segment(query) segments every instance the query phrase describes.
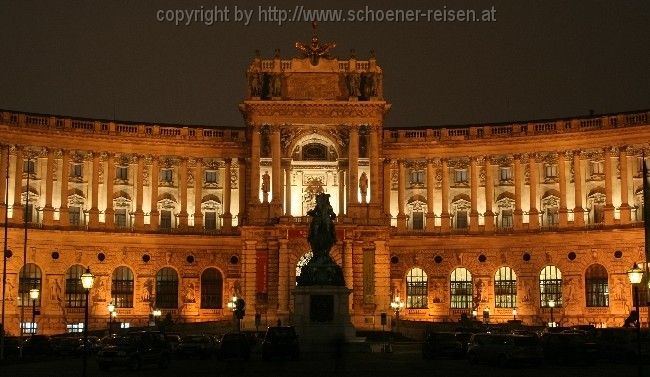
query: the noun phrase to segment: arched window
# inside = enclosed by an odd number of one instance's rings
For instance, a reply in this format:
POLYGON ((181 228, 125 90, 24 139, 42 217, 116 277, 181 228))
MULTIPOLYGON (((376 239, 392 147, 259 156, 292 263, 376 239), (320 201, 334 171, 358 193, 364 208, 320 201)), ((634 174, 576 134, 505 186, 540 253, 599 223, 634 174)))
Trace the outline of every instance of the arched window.
POLYGON ((208 268, 201 274, 201 308, 208 309, 213 309, 222 308, 222 299, 223 281, 221 273, 215 268, 208 268))
POLYGON ((608 275, 605 267, 599 264, 593 264, 588 267, 585 276, 586 302, 587 307, 609 307, 608 275))
POLYGON ((40 307, 40 301, 42 296, 41 281, 42 276, 40 267, 32 263, 28 263, 20 270, 19 281, 19 289, 18 306, 28 306, 32 305, 32 300, 30 299, 29 292, 32 289, 38 289, 40 293, 39 298, 35 304, 40 307))
POLYGON ((495 282, 494 286, 495 292, 495 308, 515 308, 517 305, 517 287, 516 283, 517 277, 514 271, 509 267, 505 266, 498 269, 495 275, 495 282))
POLYGON ((112 276, 111 293, 112 301, 117 308, 133 308, 134 279, 132 269, 122 266, 115 269, 112 276))
POLYGON ((420 308, 427 308, 428 295, 427 276, 425 272, 420 268, 415 267, 411 269, 407 274, 406 279, 406 292, 407 296, 406 307, 415 309, 420 308))
POLYGON ((81 275, 85 272, 85 268, 80 265, 73 265, 66 271, 65 280, 65 306, 74 308, 79 307, 85 307, 85 291, 81 283, 81 275))
POLYGON ((550 265, 544 267, 540 273, 539 283, 540 285, 540 307, 549 307, 549 301, 554 300, 556 308, 562 306, 562 278, 561 271, 555 266, 550 265))
POLYGON ((178 307, 178 275, 174 269, 167 267, 158 271, 156 278, 156 294, 155 299, 157 308, 164 309, 174 309, 178 307))
POLYGON ((472 275, 466 268, 458 267, 451 273, 450 284, 450 304, 452 309, 467 309, 472 307, 473 297, 472 275))

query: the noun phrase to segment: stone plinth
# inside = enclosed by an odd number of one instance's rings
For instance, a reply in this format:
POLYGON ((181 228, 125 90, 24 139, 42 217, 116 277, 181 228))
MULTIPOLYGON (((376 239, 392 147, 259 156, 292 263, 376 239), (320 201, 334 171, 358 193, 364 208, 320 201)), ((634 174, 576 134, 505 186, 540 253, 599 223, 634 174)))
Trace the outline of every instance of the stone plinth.
POLYGON ((308 351, 331 351, 337 343, 344 341, 349 342, 356 340, 356 332, 350 321, 349 310, 349 296, 351 290, 343 286, 307 286, 303 287, 296 287, 293 292, 294 298, 294 310, 293 321, 300 340, 301 349, 308 351))

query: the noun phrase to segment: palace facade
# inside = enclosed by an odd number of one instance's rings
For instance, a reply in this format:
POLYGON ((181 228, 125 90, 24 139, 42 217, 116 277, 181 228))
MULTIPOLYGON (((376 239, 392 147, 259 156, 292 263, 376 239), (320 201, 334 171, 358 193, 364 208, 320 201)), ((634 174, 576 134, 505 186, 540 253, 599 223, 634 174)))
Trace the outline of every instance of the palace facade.
POLYGON ((636 262, 645 262, 642 199, 643 152, 650 153, 650 111, 578 118, 460 127, 397 129, 385 127, 384 118, 390 107, 383 94, 384 73, 372 54, 368 60, 330 58, 303 45, 304 58, 254 58, 247 70, 248 92, 240 107, 245 123, 228 128, 122 122, 0 111, 0 171, 9 177, 0 181, 0 222, 8 218, 7 276, 5 298, 5 328, 15 336, 20 327, 46 334, 80 330, 86 298, 79 277, 88 266, 97 278, 90 294, 90 329, 106 329, 109 316, 107 305, 114 302, 121 326, 142 326, 148 324, 154 308, 182 323, 231 319, 227 304, 234 295, 246 299, 245 329, 254 327, 254 313, 261 313, 262 323, 292 322, 292 292, 300 268, 310 257, 306 234, 316 193, 326 192, 337 215, 337 243, 331 253, 344 272, 347 287, 352 289, 349 312, 357 329, 381 329, 381 314, 395 315, 390 305, 396 298, 405 304, 399 318, 427 321, 457 321, 462 314, 489 312, 492 323, 517 318, 530 325, 549 322, 551 309, 558 323, 621 326, 633 306, 632 289, 625 272, 636 262), (31 288, 39 289, 37 323, 32 324, 31 288))

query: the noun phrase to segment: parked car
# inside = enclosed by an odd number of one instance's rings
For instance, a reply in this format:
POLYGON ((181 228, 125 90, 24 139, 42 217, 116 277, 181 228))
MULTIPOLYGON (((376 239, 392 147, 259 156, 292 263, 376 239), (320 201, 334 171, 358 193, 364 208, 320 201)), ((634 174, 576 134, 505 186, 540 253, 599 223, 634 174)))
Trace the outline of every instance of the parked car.
POLYGON ((181 341, 181 337, 179 334, 173 333, 169 333, 165 334, 166 341, 169 343, 172 354, 176 352, 177 348, 181 341))
POLYGON ((300 349, 297 335, 293 326, 275 326, 267 328, 262 344, 262 356, 263 360, 268 360, 274 357, 279 357, 283 358, 288 357, 295 361, 300 358, 300 349))
POLYGON ((68 336, 62 337, 52 338, 52 349, 54 354, 58 356, 71 356, 76 357, 82 354, 83 348, 83 339, 79 337, 73 337, 68 336))
MULTIPOLYGON (((638 349, 636 328, 606 328, 604 329, 597 329, 594 333, 594 340, 598 347, 600 359, 605 359, 614 362, 633 362, 637 360, 638 349)), ((640 331, 641 347, 641 357, 645 359, 650 358, 650 334, 646 331, 640 331)))
POLYGON ((427 332, 422 347, 422 355, 424 359, 431 359, 442 356, 453 357, 461 357, 465 355, 467 342, 472 334, 451 332, 427 332))
POLYGON ((107 370, 114 366, 126 366, 131 370, 138 370, 145 364, 154 364, 161 368, 166 368, 170 360, 170 348, 165 336, 158 332, 153 332, 144 331, 131 333, 124 336, 117 335, 113 335, 103 341, 103 345, 97 355, 97 359, 100 369, 107 370))
POLYGON ((501 366, 507 366, 512 364, 525 362, 537 364, 542 362, 543 358, 543 350, 538 338, 534 336, 507 334, 497 334, 481 333, 472 335, 468 347, 468 356, 470 363, 475 364, 482 362, 492 363, 501 366))
POLYGON ((48 356, 53 353, 51 340, 50 336, 40 335, 27 336, 23 344, 23 356, 30 357, 35 357, 48 356))
POLYGON ((216 344, 210 336, 206 335, 187 335, 181 337, 181 340, 177 347, 176 351, 177 357, 191 357, 210 358, 216 351, 216 344))
POLYGON ((222 337, 219 343, 217 354, 217 358, 220 360, 230 358, 240 358, 246 360, 250 359, 251 347, 248 338, 242 333, 225 333, 222 337))
POLYGON ((581 363, 595 362, 598 358, 598 346, 594 339, 584 331, 578 330, 565 330, 559 333, 546 333, 542 335, 542 342, 544 353, 544 357, 546 361, 562 364, 581 363))

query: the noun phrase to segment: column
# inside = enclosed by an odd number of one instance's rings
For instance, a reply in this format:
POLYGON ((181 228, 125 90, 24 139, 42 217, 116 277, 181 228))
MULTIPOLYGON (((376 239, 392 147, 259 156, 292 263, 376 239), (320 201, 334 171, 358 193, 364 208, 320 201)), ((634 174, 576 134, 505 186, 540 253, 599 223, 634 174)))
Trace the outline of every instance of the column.
POLYGON ((99 197, 99 180, 100 158, 100 153, 92 153, 92 179, 91 183, 92 187, 91 194, 91 207, 89 211, 89 228, 95 228, 99 227, 99 211, 98 207, 99 197))
POLYGON ((272 193, 271 200, 274 204, 281 205, 282 201, 281 159, 280 126, 272 126, 271 142, 272 162, 272 193))
POLYGON ((558 153, 558 158, 557 162, 558 166, 559 186, 560 195, 559 212, 559 226, 562 228, 567 227, 568 221, 568 211, 566 201, 567 194, 566 179, 566 161, 565 152, 558 153))
POLYGON ((349 142, 348 159, 349 166, 348 189, 348 205, 353 205, 358 204, 358 170, 359 148, 359 130, 357 125, 352 125, 349 129, 349 134, 350 138, 349 142))
MULTIPOLYGON (((193 170, 194 180, 194 212, 193 216, 194 220, 194 230, 202 230, 204 226, 204 221, 202 209, 202 201, 203 193, 202 195, 203 181, 204 176, 203 173, 203 160, 197 159, 193 170)), ((229 176, 226 176, 224 182, 224 213, 222 216, 225 220, 226 206, 225 202, 226 196, 225 185, 227 181, 229 184, 229 176)), ((229 213, 229 207, 228 210, 229 213)))
POLYGON ((246 161, 243 157, 238 160, 239 171, 238 178, 239 182, 238 183, 239 203, 238 224, 239 226, 243 225, 245 221, 247 204, 248 200, 247 192, 247 184, 246 180, 247 174, 246 161))
POLYGON ((523 174, 521 164, 521 155, 515 155, 514 158, 515 182, 515 209, 513 213, 514 215, 514 229, 518 230, 522 229, 523 225, 523 212, 521 207, 522 195, 522 188, 523 174))
POLYGON ((469 232, 478 232, 478 213, 477 209, 478 189, 478 174, 477 161, 476 157, 471 157, 470 160, 470 201, 471 207, 469 217, 470 217, 469 232))
POLYGON ((179 178, 179 189, 180 211, 178 215, 178 227, 181 229, 186 229, 188 225, 187 200, 187 162, 188 164, 187 158, 181 158, 181 162, 179 178))
POLYGON ((582 187, 583 182, 583 178, 581 166, 581 151, 574 151, 573 157, 574 171, 574 189, 575 197, 574 220, 574 226, 584 226, 584 210, 582 206, 583 202, 582 187))
POLYGON ((407 227, 407 217, 405 213, 405 169, 403 160, 398 160, 398 204, 397 227, 398 231, 405 231, 407 227))
POLYGON ((493 211, 494 191, 494 187, 493 168, 490 156, 486 156, 485 161, 485 206, 486 208, 484 224, 484 230, 488 232, 494 231, 495 227, 495 215, 493 211))
POLYGON ((370 202, 374 205, 378 205, 381 192, 379 186, 380 181, 379 172, 379 147, 378 138, 380 134, 378 131, 379 125, 369 125, 370 133, 370 148, 369 152, 370 176, 370 202))
POLYGON ((107 166, 106 173, 104 177, 104 183, 106 188, 105 192, 106 196, 105 225, 105 227, 110 228, 114 228, 114 220, 113 199, 114 189, 115 169, 114 154, 109 152, 107 160, 107 166))
POLYGON ((46 197, 45 206, 43 209, 43 226, 49 226, 53 225, 53 215, 54 209, 52 205, 53 193, 53 180, 54 158, 54 152, 51 148, 47 152, 46 182, 45 189, 45 193, 46 197))
POLYGON ((383 181, 382 179, 383 187, 382 185, 383 191, 383 212, 385 217, 390 221, 391 213, 390 201, 391 197, 391 160, 387 158, 383 160, 383 181))
POLYGON ((289 312, 290 293, 289 280, 289 258, 288 239, 279 239, 279 259, 278 282, 278 311, 282 314, 288 314, 289 312))
POLYGON ((252 125, 251 158, 251 172, 250 197, 251 203, 260 203, 259 197, 260 191, 260 144, 261 140, 260 131, 260 127, 257 125, 252 125))
POLYGON ((629 201, 628 182, 629 178, 628 167, 628 159, 627 148, 628 147, 624 146, 619 149, 620 180, 620 193, 621 197, 620 214, 620 223, 623 225, 630 223, 631 219, 631 208, 629 205, 629 201))
POLYGON ((256 265, 257 253, 256 248, 257 244, 257 240, 247 240, 243 242, 242 259, 242 270, 241 272, 243 280, 243 284, 241 284, 243 297, 247 304, 248 308, 255 308, 256 272, 256 265))
POLYGON ((450 227, 449 200, 449 178, 448 159, 442 159, 442 193, 441 197, 442 203, 441 220, 442 232, 450 232, 450 227))
POLYGON ((144 170, 144 156, 137 156, 137 161, 136 170, 137 168, 136 177, 133 183, 136 187, 136 210, 134 216, 134 225, 136 230, 142 230, 144 227, 144 213, 142 208, 143 202, 143 190, 144 184, 143 180, 144 170))
POLYGON ((346 213, 345 208, 346 210, 346 190, 345 169, 339 165, 339 172, 338 170, 339 178, 339 211, 338 216, 342 216, 346 213))
MULTIPOLYGON (((285 216, 291 216, 292 206, 291 199, 292 201, 291 194, 291 189, 292 191, 291 182, 291 165, 289 160, 286 168, 284 169, 285 179, 285 216)), ((339 176, 338 178, 339 188, 339 203, 343 201, 341 193, 342 194, 341 190, 342 182, 341 177, 342 175, 340 171, 338 172, 339 176)), ((341 207, 339 205, 339 210, 341 207)))
MULTIPOLYGON (((427 169, 426 173, 427 185, 427 208, 425 229, 428 233, 434 231, 435 227, 435 215, 433 210, 434 204, 435 173, 432 159, 427 159, 427 169)), ((388 183, 390 186, 390 181, 388 183)))
POLYGON ((536 160, 536 156, 534 153, 529 155, 529 191, 530 195, 529 200, 529 223, 528 228, 531 230, 535 230, 539 228, 539 212, 536 207, 537 199, 538 173, 538 165, 536 160))
POLYGON ((24 210, 22 202, 23 165, 24 164, 23 151, 22 147, 16 147, 15 166, 14 193, 14 200, 12 214, 12 222, 17 223, 22 223, 24 216, 24 210))
POLYGON ((614 225, 614 207, 612 201, 612 160, 611 156, 612 150, 608 147, 604 149, 604 159, 605 181, 605 187, 606 201, 604 209, 604 219, 605 225, 614 225))
POLYGON ((160 214, 158 210, 158 198, 159 176, 160 169, 159 168, 159 162, 157 157, 153 155, 152 159, 151 172, 151 197, 150 228, 153 230, 157 230, 159 226, 160 214))
POLYGON ((224 183, 223 188, 224 212, 222 216, 223 218, 223 226, 224 230, 229 231, 232 229, 231 199, 231 197, 232 158, 227 158, 223 160, 225 165, 224 172, 224 183))
POLYGON ((8 207, 8 204, 5 199, 6 193, 8 189, 6 181, 7 171, 9 164, 8 151, 9 153, 9 145, 0 145, 0 223, 4 223, 5 219, 5 215, 8 207))
POLYGON ((70 164, 69 159, 70 152, 67 150, 63 150, 62 153, 61 173, 60 190, 60 197, 59 220, 59 226, 68 226, 69 224, 68 194, 68 188, 70 164))

